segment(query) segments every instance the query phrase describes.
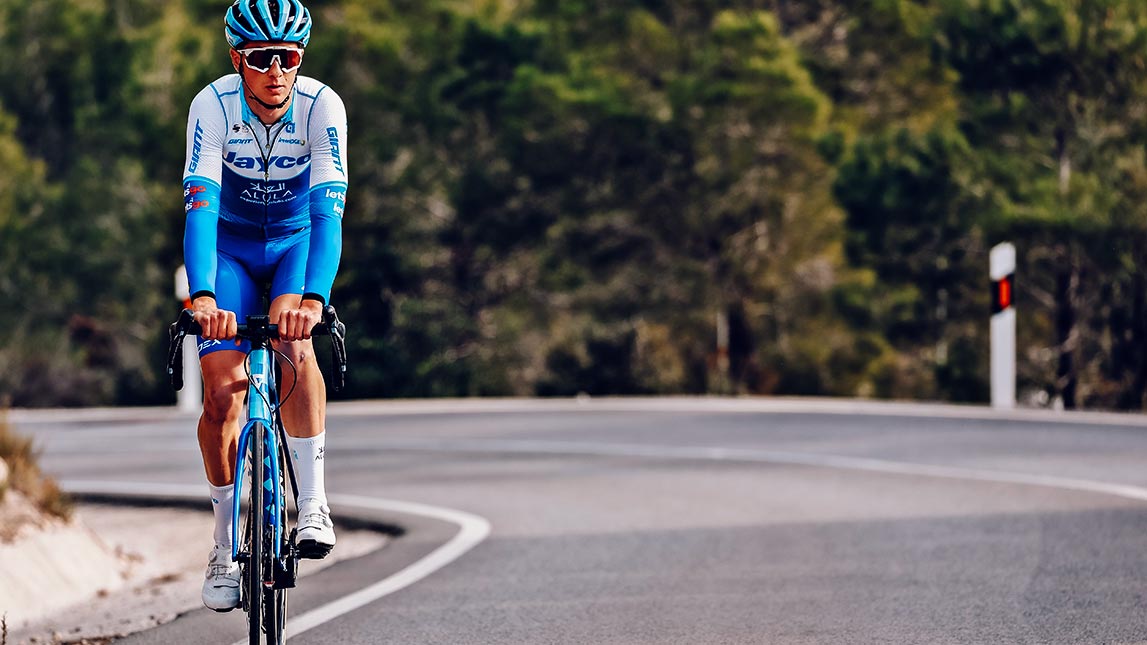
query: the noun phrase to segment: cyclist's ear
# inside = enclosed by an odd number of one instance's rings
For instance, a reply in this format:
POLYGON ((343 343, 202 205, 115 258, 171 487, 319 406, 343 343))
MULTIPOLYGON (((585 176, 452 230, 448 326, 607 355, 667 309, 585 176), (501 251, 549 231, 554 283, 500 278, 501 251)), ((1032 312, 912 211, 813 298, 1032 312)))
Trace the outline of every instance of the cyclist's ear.
POLYGON ((240 72, 241 59, 241 55, 236 49, 232 48, 230 51, 230 55, 233 66, 236 72, 240 72))

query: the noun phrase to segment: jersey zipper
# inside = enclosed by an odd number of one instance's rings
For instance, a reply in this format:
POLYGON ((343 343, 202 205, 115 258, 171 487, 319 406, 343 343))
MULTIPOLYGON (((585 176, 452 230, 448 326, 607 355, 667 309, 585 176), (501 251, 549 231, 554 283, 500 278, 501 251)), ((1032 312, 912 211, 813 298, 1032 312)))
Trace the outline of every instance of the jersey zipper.
MULTIPOLYGON (((272 156, 273 147, 286 125, 280 120, 273 124, 267 125, 260 122, 265 131, 265 139, 266 143, 265 150, 263 144, 259 143, 256 137, 264 169, 264 220, 262 226, 263 237, 266 238, 269 224, 269 208, 271 191, 269 190, 270 172, 270 164, 272 156), (272 136, 272 129, 277 125, 279 126, 272 136)), ((252 132, 256 131, 254 127, 247 123, 252 132)))

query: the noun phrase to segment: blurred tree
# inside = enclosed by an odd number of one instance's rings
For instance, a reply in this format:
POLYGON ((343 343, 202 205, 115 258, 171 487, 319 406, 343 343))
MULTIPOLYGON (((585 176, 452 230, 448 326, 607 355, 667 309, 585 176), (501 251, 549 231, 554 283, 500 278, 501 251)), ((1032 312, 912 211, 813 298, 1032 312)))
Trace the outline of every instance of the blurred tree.
MULTIPOLYGON (((1127 0, 755 0, 703 1, 342 0, 312 4, 317 25, 303 72, 331 84, 347 103, 352 139, 344 260, 333 298, 352 325, 353 375, 347 397, 712 392, 795 393, 985 400, 986 245, 1007 237, 1020 247, 1021 376, 1025 387, 1050 390, 1071 405, 1141 408, 1147 379, 1147 277, 1141 257, 1147 241, 1145 7, 1127 0), (718 330, 728 339, 728 355, 717 352, 718 330)), ((187 106, 200 87, 231 71, 215 0, 7 0, 0 10, 0 295, 21 297, 22 308, 2 311, 0 396, 21 404, 153 403, 172 400, 159 377, 165 324, 174 312, 169 276, 182 259, 179 187, 187 106)))
POLYGON ((984 352, 971 350, 975 343, 986 344, 985 325, 975 323, 987 306, 983 261, 985 254, 977 223, 981 207, 969 187, 974 178, 970 147, 959 133, 946 128, 915 136, 905 129, 888 135, 860 139, 840 168, 835 194, 848 213, 848 256, 855 265, 873 269, 881 287, 864 292, 869 328, 884 333, 901 354, 918 358, 927 378, 916 380, 910 393, 914 397, 980 401, 987 400, 987 373, 984 352), (966 356, 951 357, 953 339, 963 340, 955 349, 966 356), (961 363, 970 363, 970 369, 957 369, 961 363))

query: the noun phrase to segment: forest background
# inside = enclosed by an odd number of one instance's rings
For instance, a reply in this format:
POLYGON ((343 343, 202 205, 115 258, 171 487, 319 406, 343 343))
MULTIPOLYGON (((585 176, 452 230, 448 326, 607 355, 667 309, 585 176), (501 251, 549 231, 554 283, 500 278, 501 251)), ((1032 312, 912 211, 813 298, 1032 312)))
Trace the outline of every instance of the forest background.
MULTIPOLYGON (((350 179, 342 267, 331 298, 350 327, 351 382, 343 397, 526 396, 693 393, 850 396, 974 402, 988 401, 989 247, 1004 240, 1017 245, 1018 388, 1022 404, 1141 410, 1147 382, 1147 3, 1135 0, 310 0, 316 28, 301 72, 332 85, 348 107, 350 179)), ((222 29, 225 0, 3 0, 0 20, 0 406, 143 405, 175 401, 162 376, 167 325, 178 311, 172 277, 182 257, 182 176, 187 108, 196 91, 230 71, 222 29)))

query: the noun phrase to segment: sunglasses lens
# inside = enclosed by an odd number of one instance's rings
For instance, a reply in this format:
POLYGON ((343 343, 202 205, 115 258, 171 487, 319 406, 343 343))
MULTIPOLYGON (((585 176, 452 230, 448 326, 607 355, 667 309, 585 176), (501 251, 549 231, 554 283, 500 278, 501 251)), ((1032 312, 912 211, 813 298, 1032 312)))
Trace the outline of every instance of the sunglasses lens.
POLYGON ((300 66, 302 57, 302 51, 297 49, 257 49, 244 52, 244 57, 249 68, 259 72, 266 72, 272 67, 274 59, 278 58, 281 69, 285 72, 292 71, 300 66))
POLYGON ((301 50, 293 49, 282 50, 282 56, 280 59, 282 68, 286 71, 291 71, 301 65, 302 54, 301 50))
POLYGON ((271 66, 273 60, 273 56, 270 50, 256 50, 243 53, 248 66, 252 69, 261 72, 266 72, 271 66))

